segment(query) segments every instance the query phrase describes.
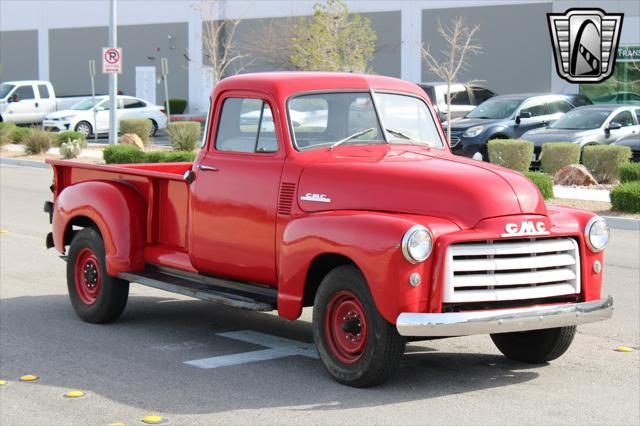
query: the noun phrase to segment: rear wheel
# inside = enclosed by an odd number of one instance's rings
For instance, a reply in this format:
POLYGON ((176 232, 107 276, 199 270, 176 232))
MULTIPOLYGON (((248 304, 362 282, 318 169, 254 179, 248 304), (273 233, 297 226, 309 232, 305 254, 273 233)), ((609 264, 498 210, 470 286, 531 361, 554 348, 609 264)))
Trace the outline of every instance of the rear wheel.
POLYGON ((74 130, 79 133, 80 133, 86 137, 89 137, 92 133, 93 129, 90 123, 86 121, 81 121, 75 126, 74 130))
POLYGON ((156 122, 152 119, 150 119, 151 123, 151 129, 150 127, 149 135, 150 137, 154 137, 155 136, 158 129, 158 126, 156 122))
POLYGON ((74 237, 70 247, 67 265, 67 283, 70 300, 75 311, 82 320, 93 323, 104 323, 114 321, 122 314, 128 300, 129 282, 109 276, 106 271, 104 246, 102 238, 96 230, 90 228, 86 228, 79 231, 74 237))
POLYGON ((535 364, 547 362, 556 359, 565 353, 570 346, 574 338, 576 330, 576 326, 508 333, 494 334, 490 335, 494 343, 500 351, 507 357, 516 361, 535 364))
POLYGON ((323 280, 316 295, 314 303, 313 322, 314 338, 319 355, 324 366, 334 379, 341 383, 356 387, 367 387, 379 384, 388 379, 397 367, 404 352, 406 342, 405 338, 399 335, 394 325, 387 322, 377 311, 365 280, 359 270, 350 264, 333 269, 323 280))

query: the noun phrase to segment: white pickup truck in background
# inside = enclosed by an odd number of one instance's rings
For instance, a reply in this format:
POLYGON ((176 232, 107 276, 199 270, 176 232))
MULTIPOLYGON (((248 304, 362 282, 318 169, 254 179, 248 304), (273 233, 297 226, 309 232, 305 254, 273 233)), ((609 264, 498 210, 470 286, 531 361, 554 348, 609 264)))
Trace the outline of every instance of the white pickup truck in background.
POLYGON ((20 124, 41 123, 46 115, 59 110, 65 110, 80 101, 87 98, 87 96, 61 97, 57 98, 53 87, 51 83, 47 81, 30 80, 26 81, 12 81, 0 83, 0 121, 5 121, 20 124))

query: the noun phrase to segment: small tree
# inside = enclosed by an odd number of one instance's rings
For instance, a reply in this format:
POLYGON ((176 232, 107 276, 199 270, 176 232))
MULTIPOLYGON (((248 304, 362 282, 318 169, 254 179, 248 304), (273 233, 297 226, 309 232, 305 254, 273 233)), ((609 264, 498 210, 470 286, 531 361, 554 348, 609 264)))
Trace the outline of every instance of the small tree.
POLYGON ((237 28, 241 21, 240 19, 230 20, 216 20, 220 4, 220 0, 202 0, 200 4, 193 6, 203 14, 203 55, 210 64, 213 76, 214 85, 224 77, 231 70, 230 65, 234 65, 233 71, 238 74, 248 65, 242 61, 249 55, 239 53, 235 45, 235 35, 237 28))
POLYGON ((451 85, 455 82, 459 72, 468 68, 468 56, 477 54, 481 52, 481 47, 474 43, 473 37, 479 29, 478 25, 471 27, 467 26, 463 17, 455 17, 448 26, 444 26, 439 20, 438 27, 438 32, 445 41, 445 47, 440 51, 442 58, 436 58, 432 53, 429 46, 422 49, 422 56, 429 70, 439 78, 447 82, 447 140, 450 144, 450 130, 449 132, 451 117, 450 113, 451 101, 451 85))
POLYGON ((376 34, 372 27, 369 19, 356 14, 350 17, 346 4, 341 0, 329 0, 324 4, 318 3, 314 4, 314 14, 312 18, 303 20, 295 26, 291 49, 291 64, 299 70, 320 71, 367 72, 368 62, 373 56, 375 49, 376 34))

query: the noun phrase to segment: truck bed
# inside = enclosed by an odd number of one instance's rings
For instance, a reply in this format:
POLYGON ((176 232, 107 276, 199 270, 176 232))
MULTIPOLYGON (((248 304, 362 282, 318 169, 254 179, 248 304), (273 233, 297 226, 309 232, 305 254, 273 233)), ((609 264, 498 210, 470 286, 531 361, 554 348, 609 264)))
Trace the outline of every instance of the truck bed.
POLYGON ((154 264, 160 264, 190 272, 195 272, 189 261, 187 234, 188 206, 188 184, 183 179, 183 174, 192 167, 192 163, 156 163, 105 165, 91 164, 62 160, 46 160, 54 169, 54 199, 66 187, 88 181, 112 181, 127 184, 136 189, 147 206, 147 226, 145 256, 145 261, 154 264))

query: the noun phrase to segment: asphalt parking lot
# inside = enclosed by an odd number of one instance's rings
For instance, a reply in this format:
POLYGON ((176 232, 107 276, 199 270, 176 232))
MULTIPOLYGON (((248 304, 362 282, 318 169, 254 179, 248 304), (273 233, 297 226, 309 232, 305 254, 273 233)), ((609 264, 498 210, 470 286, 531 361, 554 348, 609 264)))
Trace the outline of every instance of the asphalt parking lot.
POLYGON ((0 379, 7 381, 0 388, 0 424, 140 424, 144 415, 155 414, 162 416, 166 424, 524 424, 636 424, 640 423, 640 232, 615 230, 606 257, 604 292, 613 295, 616 307, 612 320, 582 326, 571 349, 561 358, 547 365, 530 366, 513 362, 501 356, 487 335, 410 344, 398 373, 384 386, 365 390, 345 387, 332 381, 314 357, 309 309, 300 321, 290 322, 271 314, 235 310, 133 285, 127 309, 120 321, 107 325, 89 325, 76 318, 66 294, 65 265, 54 250, 45 250, 44 237, 50 226, 42 209, 43 201, 50 198, 51 170, 0 165, 0 379), (62 397, 72 389, 82 389, 87 395, 76 399, 62 397), (18 382, 18 378, 29 373, 40 376, 36 382, 18 382), (632 347, 632 352, 615 352, 618 346, 632 347))

